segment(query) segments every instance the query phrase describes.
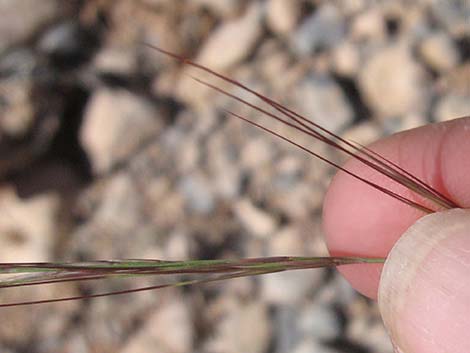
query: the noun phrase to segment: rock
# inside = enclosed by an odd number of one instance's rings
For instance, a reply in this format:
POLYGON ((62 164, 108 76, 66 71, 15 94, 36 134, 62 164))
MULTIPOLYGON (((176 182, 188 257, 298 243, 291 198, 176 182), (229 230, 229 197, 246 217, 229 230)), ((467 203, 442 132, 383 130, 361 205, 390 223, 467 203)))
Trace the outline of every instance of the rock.
POLYGON ((34 0, 2 0, 0 3, 0 12, 2 15, 2 20, 0 23, 0 52, 17 42, 24 40, 34 35, 36 31, 53 19, 58 16, 60 8, 56 0, 47 0, 41 1, 40 5, 34 0))
POLYGON ((449 94, 442 97, 437 104, 434 114, 435 120, 440 122, 470 115, 470 91, 469 95, 465 95, 449 94))
POLYGON ((355 301, 359 297, 358 293, 344 277, 337 272, 334 272, 333 278, 329 281, 327 285, 321 287, 315 297, 316 303, 321 303, 332 306, 339 305, 346 307, 355 301))
POLYGON ((344 19, 341 14, 335 6, 328 4, 322 6, 303 22, 293 35, 293 47, 295 51, 301 55, 308 55, 320 49, 330 49, 337 45, 342 39, 345 33, 345 24, 344 19))
POLYGON ((215 177, 215 181, 213 187, 218 196, 222 198, 232 200, 238 197, 240 193, 242 186, 242 177, 240 169, 232 166, 228 166, 225 168, 217 170, 215 177))
POLYGON ((427 81, 423 70, 419 65, 412 57, 408 47, 404 45, 395 45, 376 52, 366 63, 359 75, 359 86, 367 102, 379 116, 386 117, 398 116, 407 113, 414 112, 419 113, 425 110, 429 92, 426 90, 427 81))
POLYGON ((127 91, 121 89, 117 90, 99 89, 91 98, 86 108, 83 124, 80 131, 80 141, 90 159, 94 172, 98 174, 105 173, 118 163, 128 158, 148 139, 154 136, 159 130, 160 124, 156 110, 153 105, 149 102, 127 91))
POLYGON ((0 95, 1 99, 0 110, 0 124, 1 132, 11 137, 18 138, 24 137, 29 131, 33 124, 35 116, 35 110, 31 100, 31 96, 33 85, 33 72, 36 66, 36 59, 31 51, 24 49, 20 49, 9 52, 0 58, 0 95))
POLYGON ((391 353, 393 350, 389 337, 384 329, 383 323, 378 319, 373 319, 368 315, 359 315, 351 318, 348 324, 346 332, 347 337, 353 342, 361 342, 363 346, 367 347, 367 349, 373 352, 382 352, 391 353))
POLYGON ((242 167, 252 170, 259 168, 272 162, 274 156, 274 152, 272 147, 266 139, 264 135, 256 138, 251 139, 242 147, 241 156, 241 163, 242 167))
POLYGON ((271 215, 255 206, 249 199, 245 198, 237 202, 234 206, 234 211, 236 216, 251 235, 263 238, 267 237, 273 234, 277 226, 276 221, 271 215))
MULTIPOLYGON (((164 202, 154 205, 151 199, 151 195, 146 196, 152 192, 151 185, 142 185, 136 177, 124 172, 117 172, 112 177, 108 177, 99 184, 95 184, 95 189, 90 190, 88 198, 95 200, 80 200, 84 202, 95 202, 91 206, 93 211, 86 222, 77 227, 72 236, 69 247, 73 252, 78 252, 91 259, 102 258, 106 259, 127 258, 132 255, 136 257, 161 257, 161 243, 154 241, 159 235, 148 223, 150 217, 161 217, 165 220, 175 216, 166 214, 173 211, 164 202)), ((169 203, 170 194, 164 200, 169 203)), ((85 195, 81 197, 86 199, 85 195)))
POLYGON ((149 351, 150 347, 158 348, 158 352, 167 353, 185 353, 191 351, 193 346, 193 328, 190 311, 187 302, 178 297, 161 305, 155 313, 152 313, 143 326, 137 333, 128 340, 128 342, 120 352, 123 353, 145 353, 149 351))
POLYGON ((0 257, 3 262, 20 262, 25 261, 38 262, 50 260, 54 244, 54 240, 58 230, 56 220, 59 210, 59 201, 57 197, 53 195, 41 195, 25 200, 19 199, 12 189, 4 188, 0 190, 0 257))
POLYGON ((296 156, 288 155, 279 161, 276 165, 275 176, 273 179, 273 183, 278 189, 285 190, 289 190, 293 188, 298 183, 302 182, 302 174, 305 167, 303 164, 304 161, 296 156))
POLYGON ((327 347, 324 346, 318 343, 311 339, 308 338, 304 340, 299 344, 292 350, 292 353, 340 353, 344 352, 343 350, 339 351, 335 349, 327 347))
POLYGON ((403 116, 400 124, 401 128, 395 132, 406 130, 407 130, 419 127, 427 124, 431 122, 426 115, 417 113, 410 113, 403 116))
POLYGON ((311 74, 296 86, 294 95, 295 105, 298 111, 303 115, 327 129, 333 132, 339 132, 350 124, 353 119, 353 112, 341 88, 330 78, 326 76, 311 74))
POLYGON ((104 188, 99 205, 94 212, 94 220, 101 225, 109 225, 123 232, 132 231, 138 221, 140 211, 139 198, 139 193, 131 177, 124 173, 118 173, 109 179, 104 188))
POLYGON ((272 41, 273 46, 261 54, 261 60, 258 61, 257 66, 257 72, 259 72, 262 77, 269 81, 272 89, 282 91, 287 86, 289 81, 286 74, 292 66, 291 58, 289 54, 272 41))
POLYGON ((290 352, 292 349, 301 338, 301 334, 298 330, 298 320, 299 312, 294 304, 288 304, 284 305, 279 305, 273 306, 273 321, 275 324, 275 330, 273 334, 274 345, 276 348, 275 352, 290 352))
POLYGON ((276 176, 273 182, 276 188, 275 193, 272 197, 273 206, 283 211, 286 216, 293 220, 297 220, 309 218, 313 209, 317 207, 321 207, 324 194, 324 190, 318 185, 312 185, 304 182, 295 184, 288 188, 286 187, 290 181, 287 176, 282 177, 276 176))
POLYGON ((101 50, 95 57, 93 63, 96 70, 101 73, 123 75, 128 75, 134 72, 136 68, 137 59, 133 52, 130 48, 119 47, 110 47, 101 50))
POLYGON ((300 2, 293 1, 275 0, 270 0, 267 5, 267 23, 272 31, 278 34, 283 35, 290 33, 296 26, 298 22, 301 15, 301 6, 300 2))
POLYGON ((26 75, 31 75, 36 67, 37 65, 37 60, 34 53, 31 49, 23 47, 19 47, 9 51, 3 54, 0 58, 0 71, 2 78, 6 77, 26 75))
POLYGON ((439 79, 437 83, 438 89, 442 92, 446 92, 449 94, 453 94, 466 97, 470 96, 470 61, 462 64, 454 68, 447 72, 439 79))
POLYGON ((358 51, 356 46, 349 42, 343 42, 338 46, 334 49, 332 58, 333 62, 333 67, 334 71, 343 76, 350 77, 354 77, 358 73, 360 66, 361 60, 360 55, 358 51))
POLYGON ((184 175, 179 182, 178 189, 182 194, 186 202, 187 207, 191 211, 199 213, 207 214, 214 210, 215 206, 215 200, 212 188, 209 183, 208 179, 202 175, 193 173, 193 174, 184 175))
MULTIPOLYGON (((216 71, 222 71, 227 70, 240 62, 250 54, 251 50, 258 40, 262 33, 262 28, 261 24, 262 12, 260 4, 255 1, 246 11, 242 17, 229 21, 224 22, 214 30, 202 47, 196 59, 197 62, 206 66, 216 71)), ((176 95, 182 100, 196 106, 207 105, 206 98, 213 90, 194 81, 191 76, 194 72, 194 69, 187 67, 182 73, 176 89, 176 95)), ((197 77, 206 81, 210 81, 211 75, 198 71, 197 77)))
POLYGON ((317 341, 332 341, 341 335, 342 327, 340 319, 332 307, 321 302, 317 302, 307 306, 302 309, 299 319, 299 328, 302 333, 309 337, 313 338, 317 341))
POLYGON ((38 48, 43 52, 50 55, 52 54, 67 55, 75 55, 82 50, 80 40, 80 29, 77 23, 73 22, 66 22, 53 27, 44 33, 38 44, 38 48))
POLYGON ((454 35, 461 35, 469 32, 469 25, 468 20, 470 17, 470 8, 467 0, 453 0, 451 1, 433 1, 429 3, 431 9, 432 15, 436 18, 438 22, 446 28, 448 32, 454 35))
POLYGON ((352 18, 351 31, 351 36, 354 40, 358 41, 363 40, 374 41, 378 42, 383 40, 386 34, 385 21, 382 11, 377 7, 372 7, 368 10, 363 12, 352 18))
POLYGON ((269 345, 270 333, 271 328, 269 322, 268 310, 267 306, 259 302, 250 302, 243 304, 236 302, 229 305, 225 310, 222 321, 217 326, 217 331, 208 343, 205 352, 214 353, 237 353, 242 352, 257 353, 261 353, 265 352, 269 345))
POLYGON ((49 56, 53 64, 57 67, 74 69, 82 63, 87 61, 93 55, 98 42, 99 33, 95 30, 83 26, 76 20, 69 20, 58 24, 48 29, 39 40, 37 46, 40 52, 49 56))
POLYGON ((373 142, 377 140, 381 137, 382 132, 380 130, 378 125, 371 124, 371 123, 367 121, 357 124, 356 124, 343 133, 342 136, 343 138, 359 143, 363 145, 368 145, 373 142))
POLYGON ((446 71, 455 66, 459 60, 459 54, 451 38, 443 32, 439 32, 431 35, 424 39, 420 45, 419 49, 420 53, 427 65, 428 65, 433 69, 439 72, 446 71))
POLYGON ((190 0, 189 3, 199 6, 207 8, 214 12, 218 16, 225 18, 229 18, 233 17, 241 11, 244 2, 237 0, 190 0))
POLYGON ((0 104, 0 115, 2 118, 0 121, 1 132, 13 138, 22 138, 29 132, 34 122, 34 118, 35 110, 30 98, 32 90, 33 82, 27 77, 21 77, 6 79, 1 81, 0 91, 0 95, 2 99, 2 104, 0 104))
POLYGON ((259 3, 253 3, 241 18, 234 20, 225 22, 212 33, 201 49, 197 58, 198 62, 207 66, 215 70, 226 70, 241 61, 251 53, 251 49, 256 43, 262 32, 261 21, 262 11, 259 3))

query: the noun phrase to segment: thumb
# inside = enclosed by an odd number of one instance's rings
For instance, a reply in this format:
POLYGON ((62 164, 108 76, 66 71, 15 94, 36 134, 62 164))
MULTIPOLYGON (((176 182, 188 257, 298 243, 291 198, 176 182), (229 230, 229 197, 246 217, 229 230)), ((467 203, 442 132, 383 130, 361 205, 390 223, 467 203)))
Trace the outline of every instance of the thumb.
POLYGON ((379 304, 381 313, 397 352, 408 353, 470 353, 470 210, 455 209, 429 215, 421 219, 408 229, 393 247, 385 264, 381 277, 379 291, 379 304))

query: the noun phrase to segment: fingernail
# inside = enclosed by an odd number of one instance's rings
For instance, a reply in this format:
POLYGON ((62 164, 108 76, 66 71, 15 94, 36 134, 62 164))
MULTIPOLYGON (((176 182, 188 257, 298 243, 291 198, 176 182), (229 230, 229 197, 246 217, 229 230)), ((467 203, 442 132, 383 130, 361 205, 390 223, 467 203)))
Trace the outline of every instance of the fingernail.
POLYGON ((425 216, 408 229, 391 251, 384 266, 379 287, 379 306, 384 323, 396 347, 395 351, 401 353, 470 353, 470 336, 467 331, 470 326, 470 210, 455 209, 425 216))

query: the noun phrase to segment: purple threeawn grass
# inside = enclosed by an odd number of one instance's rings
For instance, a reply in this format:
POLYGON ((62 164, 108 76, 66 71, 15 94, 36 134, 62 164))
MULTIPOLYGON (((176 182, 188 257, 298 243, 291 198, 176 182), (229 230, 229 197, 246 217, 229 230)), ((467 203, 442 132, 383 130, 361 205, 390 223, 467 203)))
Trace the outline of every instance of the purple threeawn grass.
MULTIPOLYGON (((5 307, 58 302, 132 293, 165 288, 202 284, 235 278, 287 271, 356 264, 383 263, 384 258, 340 257, 284 257, 275 257, 242 259, 170 261, 154 260, 132 260, 98 261, 75 263, 0 263, 0 275, 6 275, 5 279, 0 279, 0 288, 9 288, 88 280, 100 280, 114 278, 175 275, 186 276, 197 276, 199 277, 151 286, 102 293, 29 301, 21 301, 10 303, 0 303, 0 308, 5 307)), ((206 81, 193 77, 196 81, 261 113, 301 133, 318 140, 360 162, 410 190, 416 196, 412 199, 372 182, 291 139, 264 126, 231 111, 227 111, 228 115, 246 122, 270 134, 295 146, 379 191, 425 213, 432 213, 442 209, 458 208, 459 205, 399 165, 368 148, 357 143, 344 139, 307 118, 235 80, 181 56, 147 43, 143 44, 182 63, 203 71, 214 77, 250 93, 277 112, 273 113, 206 81)))

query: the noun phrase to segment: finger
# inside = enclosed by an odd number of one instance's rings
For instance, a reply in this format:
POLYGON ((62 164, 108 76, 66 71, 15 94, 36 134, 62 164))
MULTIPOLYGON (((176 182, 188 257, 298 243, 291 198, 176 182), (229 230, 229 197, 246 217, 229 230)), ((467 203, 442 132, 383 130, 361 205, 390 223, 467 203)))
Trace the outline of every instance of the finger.
POLYGON ((379 290, 379 306, 385 324, 396 347, 403 353, 439 353, 443 352, 464 353, 470 352, 470 339, 467 333, 470 321, 470 210, 455 209, 450 211, 441 212, 426 216, 413 225, 398 241, 390 253, 383 270, 379 290))
MULTIPOLYGON (((339 172, 332 181, 325 200, 323 218, 327 244, 332 255, 376 256, 385 257, 398 239, 415 221, 424 215, 421 211, 412 208, 350 177, 343 172, 339 172)), ((373 150, 403 167, 447 196, 463 207, 470 206, 470 124, 470 116, 445 123, 435 124, 403 132, 377 142, 371 146, 373 150)), ((381 265, 342 266, 340 270, 355 288, 371 298, 376 298, 381 269, 381 265)), ((410 198, 416 198, 408 189, 397 184, 381 174, 366 167, 356 160, 350 160, 345 167, 372 181, 410 198)))

